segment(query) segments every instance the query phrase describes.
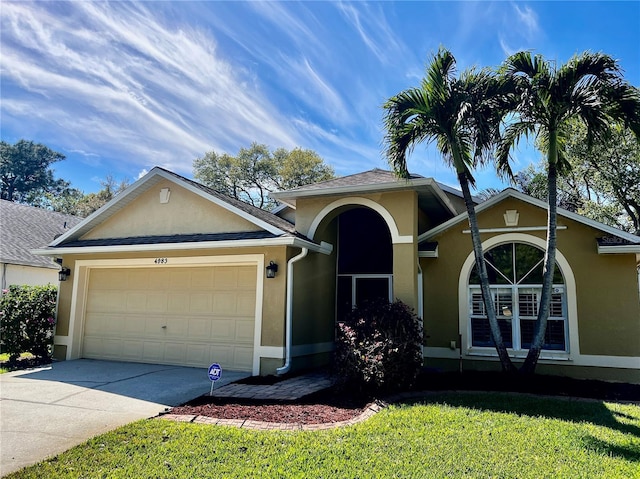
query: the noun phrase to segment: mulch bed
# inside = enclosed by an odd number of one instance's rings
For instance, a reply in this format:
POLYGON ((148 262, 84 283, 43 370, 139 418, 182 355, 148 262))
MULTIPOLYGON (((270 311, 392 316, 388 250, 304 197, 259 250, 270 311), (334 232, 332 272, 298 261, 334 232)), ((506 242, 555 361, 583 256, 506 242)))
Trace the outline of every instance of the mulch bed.
POLYGON ((319 424, 347 421, 359 416, 371 402, 371 398, 343 393, 330 388, 305 397, 296 402, 284 401, 269 401, 201 396, 181 406, 172 408, 169 413, 173 415, 188 415, 214 417, 221 419, 239 419, 278 423, 319 424))
MULTIPOLYGON (((235 419, 282 423, 313 424, 324 424, 351 420, 362 414, 373 401, 372 397, 331 388, 303 398, 297 402, 277 401, 243 400, 202 396, 181 406, 172 408, 169 413, 175 415, 187 415, 213 417, 221 419, 235 419)), ((589 380, 580 380, 563 377, 537 375, 532 377, 512 376, 489 372, 443 373, 426 372, 419 377, 416 385, 412 391, 422 391, 429 392, 450 390, 518 392, 551 396, 588 398, 613 401, 633 401, 640 402, 640 385, 589 380)), ((263 379, 247 379, 249 383, 262 384, 263 379)))

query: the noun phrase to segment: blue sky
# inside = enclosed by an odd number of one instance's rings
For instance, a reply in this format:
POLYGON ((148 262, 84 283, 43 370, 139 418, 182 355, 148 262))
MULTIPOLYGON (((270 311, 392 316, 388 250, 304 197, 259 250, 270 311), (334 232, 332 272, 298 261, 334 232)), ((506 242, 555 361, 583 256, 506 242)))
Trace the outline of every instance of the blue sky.
MULTIPOLYGON (((628 82, 640 86, 640 2, 300 2, 142 2, 4 2, 0 5, 1 139, 11 143, 23 138, 40 142, 66 155, 67 159, 55 165, 56 174, 86 192, 100 190, 99 180, 110 174, 117 179, 136 179, 157 164, 190 177, 193 159, 211 150, 234 154, 254 141, 276 147, 314 149, 341 175, 387 166, 382 154, 382 102, 399 91, 419 84, 428 58, 442 45, 454 52, 460 70, 473 66, 498 66, 509 53, 527 48, 559 63, 584 50, 603 51, 620 60, 628 82)), ((408 163, 411 171, 456 186, 455 175, 444 166, 433 148, 417 148, 408 163)), ((514 152, 516 171, 537 160, 539 155, 528 146, 514 152)), ((489 169, 477 175, 479 189, 503 186, 489 169)))

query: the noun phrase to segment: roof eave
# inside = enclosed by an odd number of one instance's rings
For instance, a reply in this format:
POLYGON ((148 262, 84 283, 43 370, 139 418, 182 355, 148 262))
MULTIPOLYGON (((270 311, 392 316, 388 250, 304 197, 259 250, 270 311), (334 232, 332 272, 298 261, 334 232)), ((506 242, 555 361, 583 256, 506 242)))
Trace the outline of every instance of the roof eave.
POLYGON ((50 256, 54 257, 63 255, 76 254, 120 253, 131 252, 175 251, 184 250, 253 247, 278 246, 289 246, 306 248, 313 252, 330 255, 334 246, 324 242, 318 244, 301 238, 289 236, 283 236, 277 238, 238 240, 212 241, 177 243, 161 243, 133 245, 89 246, 67 247, 62 246, 54 247, 49 247, 33 250, 32 253, 41 256, 50 256))

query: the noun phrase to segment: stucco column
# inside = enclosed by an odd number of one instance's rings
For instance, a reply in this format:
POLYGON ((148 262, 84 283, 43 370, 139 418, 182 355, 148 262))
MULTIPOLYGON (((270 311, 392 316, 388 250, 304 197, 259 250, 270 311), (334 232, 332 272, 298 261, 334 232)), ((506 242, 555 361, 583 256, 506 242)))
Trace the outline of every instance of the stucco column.
POLYGON ((393 244, 393 297, 402 301, 412 308, 417 311, 418 305, 418 290, 417 277, 418 273, 417 264, 417 246, 415 242, 413 243, 399 243, 393 244))

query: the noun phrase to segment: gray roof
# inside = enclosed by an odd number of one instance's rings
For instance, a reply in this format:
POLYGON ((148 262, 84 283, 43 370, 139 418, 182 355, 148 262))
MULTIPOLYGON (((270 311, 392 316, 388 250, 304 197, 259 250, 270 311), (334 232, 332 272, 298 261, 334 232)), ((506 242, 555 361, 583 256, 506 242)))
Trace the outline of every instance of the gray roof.
MULTIPOLYGON (((301 186, 297 188, 285 191, 288 193, 295 193, 299 192, 356 186, 383 184, 396 182, 400 183, 406 180, 400 179, 391 171, 375 168, 371 170, 312 184, 301 186)), ((423 179, 422 175, 411 174, 409 179, 423 179)))
POLYGON ((0 262, 4 263, 57 269, 56 265, 52 263, 50 258, 33 255, 31 251, 45 246, 57 236, 65 232, 82 221, 82 218, 55 212, 46 209, 33 207, 4 200, 0 200, 0 262))
POLYGON ((268 239, 277 237, 268 231, 256 231, 254 232, 226 233, 198 234, 187 234, 165 235, 145 236, 118 238, 109 238, 72 241, 64 244, 64 248, 102 246, 119 246, 155 244, 192 243, 196 242, 227 241, 258 239, 268 239))

